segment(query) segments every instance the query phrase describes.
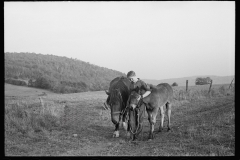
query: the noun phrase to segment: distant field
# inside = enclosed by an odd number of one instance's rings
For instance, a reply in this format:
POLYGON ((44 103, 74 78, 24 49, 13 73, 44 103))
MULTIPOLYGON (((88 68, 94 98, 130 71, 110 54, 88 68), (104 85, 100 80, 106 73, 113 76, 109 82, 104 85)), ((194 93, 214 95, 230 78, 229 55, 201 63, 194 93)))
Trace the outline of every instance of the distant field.
MULTIPOLYGON (((5 84, 5 155, 8 156, 231 156, 235 155, 235 102, 233 90, 227 90, 228 85, 212 85, 214 92, 222 91, 220 94, 210 97, 203 95, 199 99, 193 100, 187 99, 175 100, 173 105, 171 121, 172 125, 172 131, 167 133, 166 127, 162 133, 155 132, 155 139, 152 141, 147 141, 149 129, 149 125, 146 114, 144 120, 144 126, 142 136, 142 140, 136 143, 132 143, 127 140, 122 127, 120 128, 120 138, 112 138, 114 127, 112 123, 109 110, 104 110, 102 106, 107 97, 104 91, 67 94, 57 94, 46 91, 33 88, 16 86, 5 84), (42 107, 39 100, 40 96, 44 103, 42 107)), ((208 91, 209 85, 204 86, 189 87, 189 90, 202 94, 208 91)), ((174 92, 178 93, 186 87, 174 87, 174 92)), ((159 127, 160 116, 158 114, 155 129, 159 127)), ((165 118, 165 124, 167 123, 165 118)))
POLYGON ((39 96, 45 93, 48 94, 50 93, 53 94, 52 92, 46 90, 34 88, 30 87, 18 86, 5 83, 5 87, 4 90, 5 96, 39 96))
POLYGON ((210 77, 213 81, 213 83, 214 85, 221 84, 219 85, 224 84, 230 84, 234 77, 235 76, 214 76, 211 75, 207 76, 194 76, 190 77, 176 78, 169 79, 157 80, 144 79, 145 82, 151 84, 156 85, 162 83, 169 83, 171 86, 175 81, 178 85, 179 86, 186 86, 186 80, 188 80, 188 85, 191 86, 195 86, 195 82, 196 78, 201 77, 210 77))
MULTIPOLYGON (((207 85, 200 85, 188 86, 188 90, 209 90, 210 85, 209 84, 207 85)), ((211 88, 212 90, 217 89, 218 89, 223 86, 225 87, 223 88, 227 88, 225 89, 229 88, 229 85, 231 84, 213 84, 211 88)), ((180 90, 186 90, 186 86, 175 86, 177 87, 173 87, 173 89, 180 90)))

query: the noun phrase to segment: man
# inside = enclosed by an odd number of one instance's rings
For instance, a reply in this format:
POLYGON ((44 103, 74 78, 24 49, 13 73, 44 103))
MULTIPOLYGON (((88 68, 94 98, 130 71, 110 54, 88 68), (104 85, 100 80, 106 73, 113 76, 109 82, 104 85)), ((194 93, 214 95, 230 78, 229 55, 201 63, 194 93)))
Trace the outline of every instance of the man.
MULTIPOLYGON (((129 71, 127 74, 127 78, 134 83, 134 88, 133 90, 139 91, 140 89, 141 97, 138 98, 138 102, 142 96, 143 99, 144 98, 148 96, 151 92, 150 86, 149 88, 146 83, 138 78, 137 79, 136 75, 134 71, 129 71)), ((105 103, 104 101, 104 104, 107 109, 110 108, 108 104, 110 96, 109 98, 109 95, 107 99, 105 103)))
POLYGON ((142 96, 143 99, 144 98, 148 96, 151 92, 151 90, 145 82, 136 77, 136 75, 134 71, 129 71, 127 74, 127 78, 134 83, 134 90, 138 91, 140 90, 141 97, 138 98, 138 102, 142 96))

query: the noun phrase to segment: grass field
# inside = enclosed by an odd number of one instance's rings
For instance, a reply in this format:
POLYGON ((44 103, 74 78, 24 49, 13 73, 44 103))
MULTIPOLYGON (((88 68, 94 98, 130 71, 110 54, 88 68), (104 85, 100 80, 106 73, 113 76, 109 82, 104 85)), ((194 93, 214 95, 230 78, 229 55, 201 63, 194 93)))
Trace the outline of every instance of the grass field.
MULTIPOLYGON (((231 156, 235 155, 235 104, 234 89, 228 90, 228 85, 213 85, 210 96, 207 94, 209 86, 196 86, 189 87, 189 92, 185 92, 185 87, 174 87, 174 95, 175 99, 172 110, 172 115, 171 120, 172 128, 171 132, 164 131, 160 133, 155 132, 155 139, 152 141, 147 141, 149 129, 149 124, 147 118, 147 113, 144 119, 144 126, 142 135, 142 140, 136 143, 132 143, 127 140, 123 129, 121 126, 119 138, 112 138, 114 127, 110 118, 110 111, 103 109, 102 104, 106 100, 107 96, 104 91, 67 94, 56 94, 43 90, 32 88, 16 86, 5 84, 5 155, 8 156, 105 156, 231 156), (41 97, 43 104, 40 103, 39 97, 41 97)), ((160 116, 158 114, 155 129, 159 127, 160 116)))

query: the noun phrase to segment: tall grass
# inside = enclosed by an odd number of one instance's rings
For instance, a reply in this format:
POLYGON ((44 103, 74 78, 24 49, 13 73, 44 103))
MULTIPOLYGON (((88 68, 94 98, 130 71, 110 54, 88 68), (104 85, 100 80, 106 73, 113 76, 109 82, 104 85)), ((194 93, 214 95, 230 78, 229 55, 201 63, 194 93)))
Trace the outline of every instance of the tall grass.
POLYGON ((5 108, 5 132, 7 135, 10 134, 19 134, 33 136, 34 134, 38 134, 41 133, 45 134, 54 129, 56 129, 61 126, 59 116, 56 116, 56 114, 53 109, 50 109, 54 107, 40 107, 40 112, 35 112, 29 109, 30 106, 23 104, 15 103, 17 104, 7 105, 5 108))

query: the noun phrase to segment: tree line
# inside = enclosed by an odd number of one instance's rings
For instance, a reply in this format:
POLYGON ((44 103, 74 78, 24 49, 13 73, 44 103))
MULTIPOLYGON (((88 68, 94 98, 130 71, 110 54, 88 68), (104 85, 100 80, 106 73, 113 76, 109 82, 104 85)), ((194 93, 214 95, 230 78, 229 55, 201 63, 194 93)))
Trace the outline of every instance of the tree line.
POLYGON ((26 85, 31 87, 35 87, 50 90, 57 93, 74 93, 88 91, 97 91, 101 90, 108 89, 110 81, 116 77, 121 76, 127 76, 123 73, 110 69, 98 66, 76 59, 51 55, 47 55, 32 53, 23 52, 19 53, 13 52, 4 52, 5 64, 5 82, 18 85, 26 85))

